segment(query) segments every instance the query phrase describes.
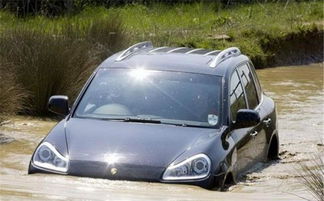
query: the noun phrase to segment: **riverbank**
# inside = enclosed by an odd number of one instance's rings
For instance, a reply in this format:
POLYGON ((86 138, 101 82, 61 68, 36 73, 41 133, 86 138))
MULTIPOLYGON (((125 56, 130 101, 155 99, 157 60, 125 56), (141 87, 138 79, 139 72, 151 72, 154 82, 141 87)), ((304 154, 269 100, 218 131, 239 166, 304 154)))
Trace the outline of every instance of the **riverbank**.
POLYGON ((199 3, 168 5, 164 4, 154 4, 147 6, 139 4, 129 4, 125 6, 108 8, 98 7, 88 7, 78 14, 52 18, 41 16, 28 17, 21 19, 8 12, 0 11, 0 95, 0 113, 11 114, 18 111, 26 114, 39 115, 48 115, 46 106, 49 96, 55 94, 68 94, 72 101, 92 71, 100 62, 113 53, 139 41, 150 40, 157 46, 182 46, 211 49, 222 49, 233 46, 239 47, 243 53, 249 56, 257 68, 265 68, 280 65, 306 64, 323 61, 323 42, 324 34, 322 9, 324 5, 323 1, 312 1, 310 2, 299 2, 255 4, 245 4, 224 8, 212 3, 199 3))
POLYGON ((124 30, 128 37, 125 47, 139 41, 151 40, 157 46, 186 46, 198 48, 221 49, 232 46, 238 47, 251 58, 257 68, 262 68, 272 66, 302 64, 323 62, 323 33, 324 27, 323 1, 306 2, 247 4, 237 5, 233 7, 223 8, 213 3, 200 3, 169 5, 165 4, 153 4, 149 6, 138 4, 129 4, 125 6, 108 8, 100 7, 88 7, 76 15, 53 18, 41 16, 19 19, 6 12, 0 12, 0 32, 6 30, 23 26, 28 29, 40 30, 57 35, 66 33, 59 33, 68 24, 74 24, 73 29, 82 29, 86 28, 95 21, 106 18, 116 14, 122 22, 124 30))

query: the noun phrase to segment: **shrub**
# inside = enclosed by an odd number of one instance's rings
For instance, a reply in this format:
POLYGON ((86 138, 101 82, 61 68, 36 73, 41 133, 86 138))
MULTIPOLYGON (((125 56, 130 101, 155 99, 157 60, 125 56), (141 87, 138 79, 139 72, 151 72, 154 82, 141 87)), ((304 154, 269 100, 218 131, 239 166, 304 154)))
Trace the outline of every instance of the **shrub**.
POLYGON ((12 67, 17 78, 17 82, 29 93, 28 97, 24 99, 24 113, 42 115, 47 114, 47 101, 50 96, 56 94, 65 94, 70 96, 73 100, 80 89, 95 67, 103 58, 108 56, 117 50, 122 48, 123 41, 126 39, 121 22, 117 16, 109 16, 108 18, 94 21, 88 25, 83 25, 79 22, 67 24, 61 29, 50 33, 45 31, 34 30, 23 26, 19 26, 13 29, 5 30, 0 37, 0 57, 6 58, 12 67))
POLYGON ((27 97, 26 93, 19 84, 17 84, 15 75, 12 71, 12 67, 9 63, 5 62, 5 59, 0 57, 0 122, 3 120, 5 115, 12 114, 16 112, 20 109, 22 108, 22 102, 23 98, 27 97))

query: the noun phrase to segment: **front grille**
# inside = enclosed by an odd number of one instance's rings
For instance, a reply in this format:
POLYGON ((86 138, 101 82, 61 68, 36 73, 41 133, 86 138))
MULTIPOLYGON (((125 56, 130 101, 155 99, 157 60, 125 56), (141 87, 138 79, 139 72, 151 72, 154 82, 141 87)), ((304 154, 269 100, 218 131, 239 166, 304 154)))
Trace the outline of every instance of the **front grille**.
POLYGON ((108 164, 103 162, 81 161, 70 161, 69 167, 69 171, 68 171, 70 175, 90 177, 102 178, 122 180, 132 180, 155 181, 159 181, 163 173, 165 168, 139 165, 127 164, 122 164, 106 165, 108 164), (111 170, 113 168, 117 169, 114 175, 111 170))

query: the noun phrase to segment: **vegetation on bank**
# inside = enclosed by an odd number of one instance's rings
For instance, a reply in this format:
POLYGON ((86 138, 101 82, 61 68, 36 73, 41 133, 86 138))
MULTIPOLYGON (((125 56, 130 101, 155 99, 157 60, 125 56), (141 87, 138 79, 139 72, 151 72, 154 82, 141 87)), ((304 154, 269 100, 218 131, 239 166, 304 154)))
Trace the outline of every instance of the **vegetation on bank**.
POLYGON ((56 94, 66 94, 73 99, 94 69, 100 62, 112 54, 125 46, 124 41, 128 41, 120 20, 117 16, 109 15, 108 17, 97 20, 87 24, 73 23, 61 23, 59 29, 48 30, 36 29, 26 24, 3 30, 0 34, 0 78, 0 113, 7 113, 19 111, 20 113, 36 115, 45 115, 48 113, 47 108, 47 101, 50 96, 56 94))
MULTIPOLYGON (((189 4, 202 2, 209 3, 213 0, 21 0, 17 1, 0 0, 0 9, 5 9, 13 13, 19 17, 24 17, 34 15, 42 15, 50 17, 58 16, 66 14, 76 14, 81 11, 85 8, 91 6, 100 6, 108 8, 113 7, 120 6, 124 6, 130 4, 139 4, 149 6, 156 4, 165 4, 170 5, 185 4, 189 4)), ((270 2, 267 0, 218 0, 213 2, 222 7, 226 7, 244 3, 246 4, 255 3, 259 3, 270 2)), ((269 1, 281 2, 285 2, 288 0, 271 0, 269 1)), ((309 0, 297 0, 300 1, 311 1, 309 0)))
POLYGON ((215 3, 198 3, 170 5, 162 4, 152 4, 146 6, 142 4, 132 4, 119 7, 88 7, 78 14, 51 18, 40 16, 17 18, 14 14, 0 10, 0 77, 12 77, 12 80, 0 79, 0 89, 0 95, 7 93, 6 99, 0 98, 0 113, 18 111, 30 114, 46 114, 46 103, 50 95, 57 94, 67 94, 73 99, 92 71, 103 59, 115 52, 127 46, 140 41, 150 40, 157 46, 185 46, 212 49, 221 49, 232 46, 237 46, 246 54, 251 57, 257 68, 281 64, 294 64, 305 60, 318 61, 323 61, 323 9, 324 3, 320 1, 302 2, 298 3, 286 1, 288 3, 247 4, 228 8, 224 8, 215 3), (14 92, 3 92, 10 87, 14 87, 14 92), (15 102, 19 107, 7 106, 15 102), (22 102, 18 99, 12 97, 21 97, 22 102), (5 111, 2 108, 13 108, 5 111))
POLYGON ((299 163, 300 169, 297 170, 298 176, 299 176, 299 180, 307 189, 311 194, 314 199, 315 200, 319 201, 323 201, 324 199, 324 162, 323 158, 319 155, 317 155, 311 160, 307 163, 306 162, 302 163, 299 163))
MULTIPOLYGON (((302 47, 315 53, 317 58, 310 58, 316 61, 321 60, 322 55, 318 54, 320 48, 322 50, 323 34, 323 20, 324 16, 323 11, 324 1, 311 1, 309 2, 302 2, 255 4, 243 4, 228 8, 222 8, 218 3, 203 3, 181 4, 174 6, 163 4, 153 4, 149 6, 145 6, 141 4, 131 4, 121 7, 112 7, 108 9, 103 7, 87 7, 83 11, 76 15, 68 15, 64 17, 48 18, 41 16, 31 17, 23 19, 18 19, 12 14, 5 12, 0 12, 0 31, 15 27, 24 26, 28 29, 44 30, 49 33, 56 32, 67 24, 77 24, 85 27, 98 19, 106 18, 112 14, 117 14, 124 24, 125 30, 130 39, 126 43, 131 44, 139 41, 148 40, 152 40, 155 45, 166 45, 200 47, 211 49, 222 49, 231 46, 239 46, 243 52, 251 57, 257 67, 261 67, 277 65, 287 64, 285 57, 290 55, 281 54, 280 49, 282 49, 295 52, 302 47), (299 47, 296 43, 289 48, 290 41, 295 39, 299 40, 299 47), (276 53, 280 53, 281 59, 274 57, 276 53), (284 44, 286 40, 289 44, 284 44)), ((303 61, 294 61, 297 63, 303 61)))

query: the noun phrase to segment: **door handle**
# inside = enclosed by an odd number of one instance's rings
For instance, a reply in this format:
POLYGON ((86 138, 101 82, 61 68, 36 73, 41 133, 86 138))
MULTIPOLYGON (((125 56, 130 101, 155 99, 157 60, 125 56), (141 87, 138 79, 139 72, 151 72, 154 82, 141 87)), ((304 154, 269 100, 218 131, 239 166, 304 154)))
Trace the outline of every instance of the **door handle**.
POLYGON ((254 137, 258 135, 258 131, 253 131, 255 132, 250 133, 250 136, 254 137))
POLYGON ((264 122, 266 126, 269 127, 271 123, 271 118, 267 118, 269 119, 263 120, 263 124, 264 122))

